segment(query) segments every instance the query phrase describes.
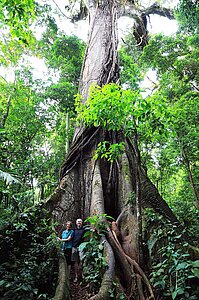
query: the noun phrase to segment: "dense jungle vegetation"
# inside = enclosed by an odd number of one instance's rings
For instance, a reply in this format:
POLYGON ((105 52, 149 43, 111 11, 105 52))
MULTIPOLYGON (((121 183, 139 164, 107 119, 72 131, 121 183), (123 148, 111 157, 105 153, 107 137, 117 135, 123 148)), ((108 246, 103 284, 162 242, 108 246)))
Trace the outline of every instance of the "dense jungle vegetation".
MULTIPOLYGON (((76 122, 81 122, 88 126, 110 126, 109 130, 122 127, 125 119, 127 133, 136 128, 142 165, 146 173, 182 225, 181 228, 149 207, 142 207, 142 229, 143 265, 154 291, 155 299, 197 300, 199 296, 199 244, 198 219, 199 197, 198 185, 199 179, 198 162, 199 60, 199 6, 195 0, 179 0, 173 12, 178 25, 177 33, 166 37, 163 33, 150 35, 145 45, 138 44, 133 30, 126 33, 120 42, 119 52, 120 70, 120 84, 110 83, 100 88, 93 88, 88 103, 82 107, 78 90, 86 44, 82 39, 60 30, 57 20, 64 15, 57 7, 59 0, 53 10, 49 2, 28 0, 2 0, 0 4, 0 245, 0 299, 7 300, 54 299, 58 276, 58 260, 59 246, 54 228, 61 228, 44 204, 59 184, 61 166, 72 142, 76 122), (40 64, 40 60, 45 62, 46 72, 43 77, 37 75, 33 65, 40 64), (114 119, 120 105, 126 113, 114 119), (130 116, 132 110, 134 114, 133 123, 130 116), (152 69, 156 75, 150 78, 152 69), (116 107, 116 112, 112 111, 110 107, 116 107), (132 107, 132 101, 135 105, 136 109, 132 107), (106 96, 103 102, 102 94, 106 96), (29 63, 33 57, 33 64, 29 63)), ((106 264, 103 258, 103 248, 99 242, 101 236, 107 229, 102 222, 107 215, 87 218, 93 231, 88 242, 82 246, 88 251, 84 261, 85 281, 91 285, 92 292, 98 290, 106 264), (96 262, 87 267, 94 256, 96 262)), ((100 142, 95 153, 95 159, 102 158, 112 163, 124 152, 124 143, 100 142)), ((126 299, 122 292, 117 292, 118 283, 114 282, 110 292, 110 299, 126 299)), ((134 193, 128 197, 128 202, 132 204, 136 201, 134 193)), ((72 1, 65 2, 68 9, 73 7, 72 1)), ((77 14, 73 14, 72 21, 81 17, 77 14)), ((81 8, 84 1, 76 1, 81 8)), ((163 7, 166 1, 158 1, 163 7)), ((135 1, 138 6, 143 1, 135 1)))

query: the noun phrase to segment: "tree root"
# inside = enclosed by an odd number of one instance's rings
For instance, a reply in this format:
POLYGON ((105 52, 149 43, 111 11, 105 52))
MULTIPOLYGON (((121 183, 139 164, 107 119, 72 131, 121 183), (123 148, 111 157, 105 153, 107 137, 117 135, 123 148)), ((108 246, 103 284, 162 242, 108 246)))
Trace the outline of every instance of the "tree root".
POLYGON ((139 295, 140 300, 145 300, 144 294, 143 293, 142 282, 141 281, 142 277, 138 274, 136 274, 137 282, 138 293, 139 295))
POLYGON ((60 253, 59 262, 59 267, 58 282, 54 298, 54 300, 71 300, 69 289, 69 284, 68 272, 66 262, 64 255, 60 253))
POLYGON ((95 295, 88 299, 93 300, 105 300, 110 298, 109 294, 109 290, 111 289, 114 276, 115 262, 114 254, 112 250, 112 248, 105 237, 101 237, 102 241, 104 244, 106 253, 106 257, 108 265, 108 268, 105 273, 103 279, 100 290, 99 290, 98 294, 95 295))
MULTIPOLYGON (((105 236, 101 238, 103 243, 104 242, 106 257, 108 265, 108 268, 105 273, 103 277, 102 283, 100 289, 98 293, 90 298, 92 300, 105 300, 110 298, 109 295, 109 289, 111 288, 113 280, 115 267, 115 261, 114 254, 110 245, 105 236)), ((97 212, 98 214, 102 214, 105 212, 104 207, 104 202, 102 186, 102 181, 100 169, 99 165, 99 161, 98 160, 95 164, 93 173, 92 188, 92 193, 91 198, 92 198, 90 210, 91 214, 95 214, 97 212)))
MULTIPOLYGON (((115 251, 115 253, 117 258, 120 257, 123 261, 123 263, 126 259, 128 263, 128 267, 130 264, 130 278, 132 277, 132 273, 134 274, 135 272, 136 277, 137 285, 139 296, 141 300, 145 300, 143 289, 141 282, 142 279, 148 289, 149 295, 150 293, 149 299, 155 299, 150 283, 148 279, 143 271, 140 267, 138 263, 127 255, 122 248, 122 247, 120 244, 114 231, 112 232, 111 233, 111 229, 108 234, 108 238, 111 242, 110 243, 115 251), (120 255, 118 255, 118 253, 119 251, 120 255)), ((127 295, 129 295, 129 289, 127 292, 127 295)), ((133 281, 131 284, 132 285, 133 281)))
POLYGON ((61 168, 60 179, 61 179, 78 163, 81 158, 81 154, 84 149, 90 147, 88 148, 92 148, 92 146, 95 142, 95 136, 99 133, 100 129, 98 126, 98 128, 94 127, 89 127, 91 128, 86 128, 81 130, 81 134, 78 134, 78 136, 71 146, 70 149, 70 151, 66 157, 64 162, 61 168))
MULTIPOLYGON (((155 299, 150 283, 148 279, 145 274, 136 261, 132 260, 130 257, 125 254, 125 255, 131 266, 135 268, 138 272, 140 274, 138 274, 144 282, 147 287, 150 294, 149 299, 155 299)), ((137 274, 136 275, 137 277, 137 274)))
MULTIPOLYGON (((108 240, 114 251, 114 253, 116 257, 116 259, 120 267, 120 269, 122 273, 122 282, 125 287, 128 290, 130 286, 131 288, 132 282, 132 272, 128 262, 125 256, 123 251, 119 242, 117 239, 117 236, 115 239, 114 233, 109 228, 108 233, 108 240)), ((128 295, 128 292, 127 293, 128 295)))

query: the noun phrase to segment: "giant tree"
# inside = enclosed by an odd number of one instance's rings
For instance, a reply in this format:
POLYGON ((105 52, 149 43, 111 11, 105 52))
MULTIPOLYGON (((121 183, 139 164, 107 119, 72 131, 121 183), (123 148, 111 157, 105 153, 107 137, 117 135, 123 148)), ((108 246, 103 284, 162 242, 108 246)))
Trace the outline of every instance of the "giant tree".
MULTIPOLYGON (((116 98, 120 104, 125 99, 125 92, 117 86, 119 79, 117 24, 118 15, 125 11, 132 15, 135 4, 129 3, 128 9, 118 1, 113 0, 109 1, 102 1, 88 1, 86 5, 90 24, 87 47, 81 73, 79 91, 83 105, 88 109, 93 105, 87 103, 98 97, 100 103, 102 98, 106 107, 106 100, 113 103, 108 108, 100 107, 94 118, 87 123, 83 120, 76 128, 69 153, 65 159, 61 172, 60 184, 48 201, 48 205, 57 220, 63 221, 69 218, 73 220, 77 217, 85 218, 90 215, 97 214, 107 214, 117 219, 104 242, 109 268, 105 273, 103 283, 99 293, 92 299, 107 299, 114 273, 115 258, 121 285, 126 288, 127 295, 137 290, 142 300, 148 293, 152 300, 153 296, 148 280, 138 264, 143 265, 142 252, 142 227, 141 206, 148 205, 174 222, 178 221, 151 181, 142 167, 138 143, 136 116, 132 115, 130 119, 133 125, 128 135, 121 123, 123 105, 116 107, 116 98), (111 146, 121 147, 114 159, 109 156, 107 160, 101 155, 95 155, 100 153, 100 147, 104 145, 110 145, 106 152, 111 152, 111 146), (114 231, 120 232, 121 238, 119 243, 114 231), (103 116, 100 120, 100 113, 108 110, 109 114, 103 116), (96 84, 98 87, 89 92, 89 88, 96 84), (141 278, 145 284, 146 289, 142 289, 141 278), (108 84, 108 95, 105 91, 108 84), (136 276, 132 277, 132 271, 136 276), (120 93, 121 99, 117 98, 120 93)), ((139 44, 143 47, 147 42, 147 32, 144 21, 147 14, 150 10, 146 12, 141 11, 137 18, 142 21, 142 31, 139 35, 140 39, 139 44)), ((131 94, 132 99, 131 103, 136 106, 137 99, 141 101, 137 92, 131 94)), ((124 117, 124 125, 127 122, 124 117)), ((152 8, 157 10, 156 5, 152 8)))

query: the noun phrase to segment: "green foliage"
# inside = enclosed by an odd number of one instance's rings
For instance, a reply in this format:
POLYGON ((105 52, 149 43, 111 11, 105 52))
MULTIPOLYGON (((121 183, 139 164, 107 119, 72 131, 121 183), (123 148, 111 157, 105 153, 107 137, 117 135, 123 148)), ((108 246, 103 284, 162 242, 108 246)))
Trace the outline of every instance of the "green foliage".
MULTIPOLYGON (((9 173, 23 183, 23 185, 16 184, 8 185, 6 181, 0 178, 0 191, 2 192, 1 203, 5 203, 5 207, 14 203, 15 208, 23 209, 23 205, 32 205, 38 198, 38 192, 34 191, 33 185, 33 181, 37 180, 38 186, 49 183, 49 192, 55 185, 58 178, 59 170, 57 166, 58 156, 54 160, 54 153, 51 151, 47 152, 48 148, 46 138, 49 137, 49 130, 46 128, 49 121, 46 110, 43 106, 43 98, 37 96, 36 91, 41 82, 34 81, 34 88, 32 87, 33 79, 30 70, 24 69, 17 72, 14 85, 11 83, 1 82, 0 87, 2 92, 0 98, 0 111, 2 116, 6 115, 5 123, 0 133, 1 142, 0 146, 1 158, 1 168, 5 173, 9 173), (21 199, 25 199, 24 204, 20 206, 21 199), (54 170, 51 166, 55 164, 54 170), (29 191, 32 189, 31 194, 29 191), (10 98, 10 104, 8 101, 10 98)), ((47 188, 46 193, 47 196, 47 188)))
POLYGON ((149 44, 145 47, 144 48, 141 59, 143 64, 144 63, 149 67, 153 69, 157 69, 159 75, 165 72, 173 71, 173 65, 178 57, 181 56, 183 57, 187 52, 187 50, 186 37, 184 37, 176 38, 172 36, 166 37, 162 34, 158 34, 156 35, 150 39, 149 44))
POLYGON ((86 219, 85 222, 89 222, 87 226, 88 230, 85 234, 85 237, 87 237, 90 239, 88 241, 83 243, 79 246, 81 251, 83 252, 83 272, 85 281, 89 283, 91 289, 96 292, 100 287, 103 275, 107 268, 107 264, 106 259, 104 255, 104 242, 101 241, 101 237, 107 232, 107 226, 109 226, 106 219, 111 220, 113 219, 105 214, 101 214, 99 215, 94 215, 86 219))
POLYGON ((195 277, 199 278, 199 260, 195 260, 197 261, 192 261, 191 263, 192 269, 191 269, 193 274, 194 274, 195 277))
POLYGON ((84 54, 85 46, 84 42, 79 39, 78 37, 74 36, 67 36, 63 35, 55 35, 53 44, 49 46, 48 52, 44 52, 46 60, 51 68, 55 69, 59 69, 61 77, 63 77, 72 84, 77 84, 79 77, 84 54))
POLYGON ((131 34, 130 34, 125 37, 125 41, 123 41, 122 46, 119 51, 120 67, 120 77, 121 83, 130 88, 134 90, 139 90, 139 84, 143 78, 143 71, 142 66, 139 62, 141 52, 137 44, 133 35, 131 34))
POLYGON ((91 289, 95 291, 97 291, 98 290, 100 286, 102 281, 103 275, 107 267, 107 263, 105 258, 103 254, 104 250, 104 246, 102 242, 101 244, 99 240, 97 237, 91 237, 89 241, 90 242, 85 242, 81 244, 80 248, 84 253, 83 258, 82 256, 83 262, 83 272, 85 281, 89 283, 91 289))
POLYGON ((128 196, 128 198, 127 203, 131 205, 133 207, 135 207, 136 203, 136 193, 134 192, 130 192, 128 196))
MULTIPOLYGON (((51 12, 50 6, 46 4, 42 5, 31 1, 3 1, 0 5, 3 9, 0 18, 0 26, 4 26, 0 43, 1 48, 0 63, 6 67, 11 66, 15 68, 15 83, 11 83, 2 78, 0 80, 0 113, 3 117, 8 113, 3 131, 0 132, 1 136, 0 150, 2 163, 0 167, 5 173, 11 174, 23 182, 22 187, 18 184, 7 184, 1 177, 0 184, 0 205, 20 211, 38 201, 48 196, 52 191, 58 182, 60 161, 64 160, 66 140, 71 140, 73 132, 73 119, 70 128, 66 133, 66 112, 73 118, 74 96, 77 92, 79 75, 85 46, 77 37, 68 37, 60 33, 51 12), (49 67, 57 74, 58 82, 51 84, 50 79, 42 81, 34 78, 30 66, 18 66, 19 60, 24 54, 29 54, 30 50, 34 49, 33 37, 29 27, 35 19, 37 16, 37 26, 44 28, 48 26, 38 44, 36 55, 40 57, 44 57, 49 67), (8 99, 12 99, 8 108, 8 99), (6 28, 9 27, 10 33, 6 28)), ((20 65, 24 62, 20 61, 20 65)))
POLYGON ((12 38, 9 34, 5 34, 5 36, 0 36, 0 51, 1 55, 0 58, 0 62, 1 66, 8 67, 16 67, 21 57, 23 56, 24 52, 24 46, 23 44, 18 42, 18 40, 12 38))
POLYGON ((192 204, 197 203, 198 185, 198 147, 197 148, 198 140, 198 93, 197 89, 199 77, 198 42, 198 34, 187 36, 183 34, 178 34, 169 38, 162 35, 157 35, 151 38, 148 45, 144 49, 142 56, 143 63, 150 68, 157 70, 157 75, 159 82, 158 88, 149 99, 161 99, 166 109, 163 108, 160 114, 161 122, 164 127, 164 134, 158 136, 158 131, 155 139, 148 138, 142 140, 142 156, 145 160, 149 175, 164 197, 175 210, 176 213, 180 212, 180 216, 190 221, 190 215, 187 219, 187 214, 194 211, 192 204), (181 203, 180 207, 186 207, 185 212, 177 207, 177 203, 181 203))
POLYGON ((125 149, 124 143, 123 142, 119 143, 115 143, 111 145, 110 142, 106 141, 102 142, 100 142, 97 147, 95 152, 94 159, 103 158, 107 159, 107 161, 113 162, 120 156, 121 156, 125 149))
POLYGON ((109 291, 109 295, 110 299, 121 300, 126 299, 126 295, 122 292, 118 292, 118 289, 120 286, 118 283, 113 281, 112 286, 111 290, 110 288, 109 291))
POLYGON ((35 18, 35 2, 32 0, 2 0, 0 3, 0 27, 5 29, 5 26, 8 26, 9 29, 12 36, 12 37, 17 38, 18 42, 20 42, 26 45, 29 45, 31 41, 32 37, 32 33, 30 29, 30 24, 33 24, 33 22, 35 18))
MULTIPOLYGON (((146 136, 154 135, 156 131, 162 134, 164 127, 163 121, 169 114, 166 108, 166 105, 161 97, 156 97, 144 99, 141 96, 139 92, 135 92, 131 90, 125 90, 115 84, 111 83, 106 85, 101 88, 97 86, 91 86, 89 98, 85 104, 80 104, 81 96, 77 96, 76 101, 76 108, 78 115, 76 120, 81 121, 87 126, 100 126, 105 129, 118 131, 122 129, 125 134, 134 134, 135 129, 140 133, 146 136)), ((104 148, 105 144, 99 146, 104 148)))
MULTIPOLYGON (((188 252, 188 243, 184 242, 184 238, 183 237, 185 232, 182 229, 179 234, 176 226, 172 224, 167 221, 163 221, 162 218, 159 218, 159 222, 156 217, 157 226, 152 229, 150 233, 150 237, 148 241, 148 245, 149 249, 150 257, 152 261, 152 270, 150 275, 152 284, 157 290, 158 295, 162 294, 165 297, 170 297, 174 299, 181 297, 184 299, 197 299, 199 292, 194 284, 197 271, 197 262, 192 262, 190 256, 188 252), (194 264, 196 269, 194 271, 193 269, 194 264)), ((148 218, 148 222, 154 222, 154 215, 150 220, 151 216, 149 214, 150 218, 148 218)))
POLYGON ((5 184, 17 183, 21 184, 21 183, 17 178, 6 172, 3 172, 1 169, 0 171, 0 179, 2 179, 7 183, 5 184))
POLYGON ((58 110, 58 108, 60 112, 70 112, 70 114, 73 115, 73 112, 71 112, 73 110, 74 104, 74 95, 77 91, 77 87, 74 87, 73 83, 66 81, 61 81, 61 79, 58 83, 54 84, 54 83, 47 87, 44 96, 49 102, 51 101, 52 103, 49 108, 52 112, 53 108, 58 110))
POLYGON ((15 66, 15 82, 11 83, 2 78, 0 80, 0 113, 3 117, 6 116, 4 125, 0 124, 3 128, 0 133, 1 168, 5 173, 9 173, 23 182, 23 186, 16 184, 8 185, 1 177, 0 184, 0 190, 1 194, 0 201, 1 205, 5 206, 9 206, 20 211, 38 201, 48 196, 57 183, 59 175, 59 169, 60 163, 64 158, 66 147, 66 140, 71 140, 73 132, 73 126, 74 120, 71 121, 71 126, 66 133, 66 114, 67 112, 71 119, 74 115, 73 111, 74 103, 74 96, 77 92, 79 75, 85 46, 77 37, 66 37, 59 33, 55 23, 51 17, 47 17, 41 7, 36 5, 39 14, 42 14, 44 19, 46 18, 51 27, 45 33, 45 38, 49 43, 43 46, 44 38, 39 42, 38 55, 41 48, 48 65, 55 70, 61 76, 57 83, 50 84, 50 80, 41 81, 33 78, 32 69, 28 66, 17 67, 19 59, 24 53, 24 45, 20 43, 17 39, 11 39, 9 35, 4 36, 1 44, 2 56, 0 56, 1 63, 5 66, 15 66))
POLYGON ((180 34, 174 36, 166 37, 161 34, 159 34, 150 39, 149 43, 144 49, 142 56, 142 63, 146 64, 147 66, 157 70, 160 83, 161 90, 165 91, 169 93, 170 99, 171 102, 175 96, 176 101, 177 97, 182 95, 194 88, 194 81, 197 86, 198 78, 198 46, 197 48, 198 40, 198 35, 192 36, 187 36, 180 34))
POLYGON ((52 227, 53 225, 47 211, 40 206, 27 210, 27 211, 14 216, 12 211, 7 210, 7 214, 5 214, 6 209, 1 216, 0 232, 1 236, 0 247, 1 264, 0 269, 0 274, 1 278, 0 285, 0 296, 2 300, 17 299, 23 300, 28 299, 52 299, 55 292, 58 268, 57 249, 56 239, 52 233, 52 227))
POLYGON ((88 223, 87 227, 89 230, 87 233, 88 236, 97 234, 96 237, 98 237, 105 234, 107 232, 107 228, 109 225, 110 224, 106 221, 112 221, 113 219, 112 217, 107 215, 108 214, 93 214, 93 215, 89 217, 84 221, 88 223))
POLYGON ((176 12, 176 17, 180 25, 180 29, 186 32, 190 33, 198 33, 199 26, 198 28, 199 20, 199 5, 197 1, 191 0, 180 0, 177 7, 176 12))
POLYGON ((84 104, 80 103, 81 96, 79 95, 76 99, 76 108, 78 115, 76 120, 81 121, 87 126, 100 126, 108 130, 119 130, 128 128, 132 127, 133 122, 132 118, 134 109, 134 104, 136 100, 139 96, 138 92, 134 92, 130 90, 125 90, 121 89, 118 85, 111 83, 103 86, 102 88, 98 86, 91 86, 88 101, 84 104))
POLYGON ((39 43, 39 50, 44 58, 49 70, 53 70, 57 77, 58 81, 55 83, 50 82, 41 94, 41 97, 45 99, 46 105, 48 108, 48 113, 50 121, 51 133, 52 133, 50 138, 49 143, 56 152, 59 151, 62 157, 57 157, 62 160, 65 149, 65 145, 72 140, 74 128, 74 119, 75 115, 74 106, 74 96, 78 90, 80 72, 85 48, 85 43, 75 36, 66 36, 58 31, 53 20, 50 19, 50 27, 48 27, 39 43), (70 122, 70 128, 66 130, 66 114, 70 122))
POLYGON ((138 117, 138 132, 140 133, 140 137, 143 139, 150 139, 152 143, 153 142, 158 142, 168 136, 169 136, 170 132, 169 128, 172 121, 172 117, 173 113, 168 106, 165 97, 163 96, 159 93, 149 96, 140 104, 141 108, 141 113, 138 117))
POLYGON ((174 127, 178 134, 179 140, 179 144, 183 146, 184 151, 188 154, 189 159, 196 162, 198 157, 198 149, 197 145, 198 133, 197 134, 198 128, 198 119, 199 101, 199 97, 198 92, 194 91, 190 91, 183 95, 178 101, 174 103, 173 108, 173 121, 174 127))

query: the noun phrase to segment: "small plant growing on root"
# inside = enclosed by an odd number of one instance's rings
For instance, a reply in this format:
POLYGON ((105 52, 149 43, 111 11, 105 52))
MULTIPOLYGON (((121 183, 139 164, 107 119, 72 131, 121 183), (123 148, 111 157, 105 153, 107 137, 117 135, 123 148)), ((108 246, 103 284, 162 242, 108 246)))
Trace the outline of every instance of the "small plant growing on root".
POLYGON ((98 215, 94 215, 87 218, 85 222, 88 222, 87 230, 84 236, 87 240, 80 245, 80 250, 83 254, 82 256, 84 280, 88 283, 92 292, 96 293, 99 289, 102 281, 103 275, 107 268, 107 264, 106 259, 104 255, 104 244, 101 240, 101 237, 106 233, 108 224, 107 219, 113 219, 105 214, 100 214, 98 215))

